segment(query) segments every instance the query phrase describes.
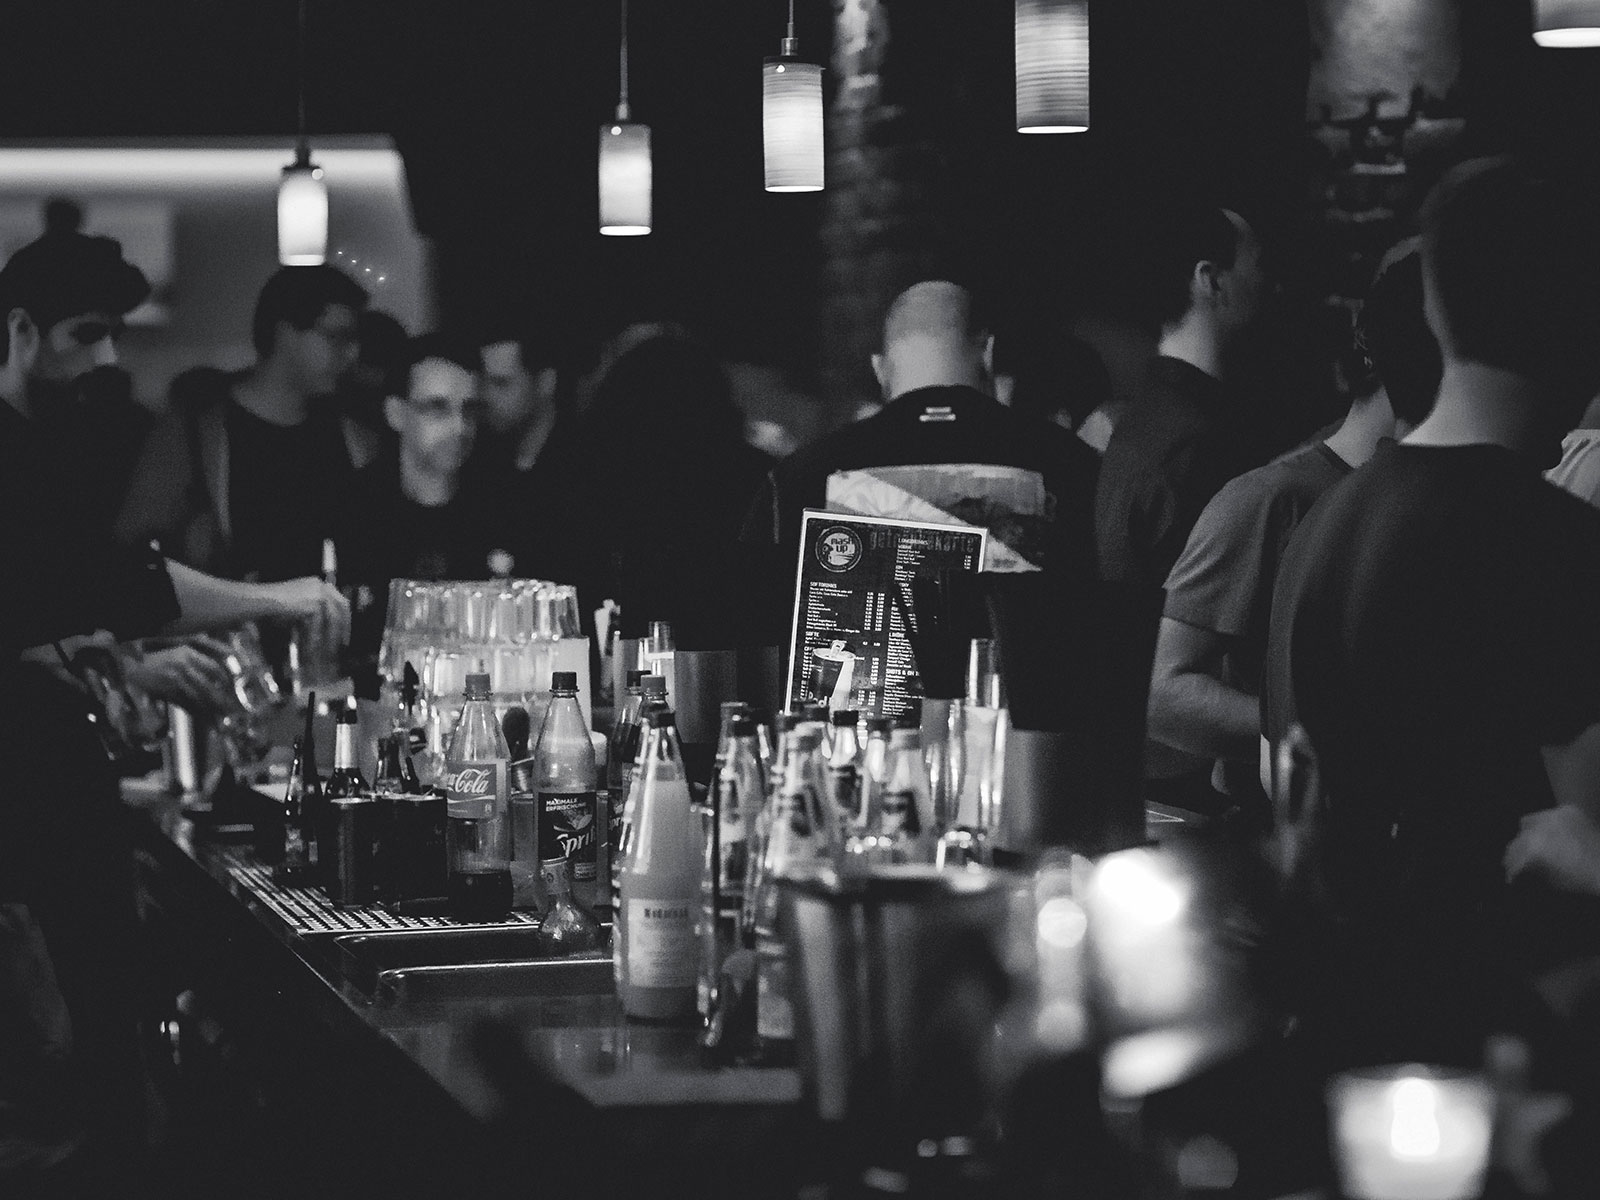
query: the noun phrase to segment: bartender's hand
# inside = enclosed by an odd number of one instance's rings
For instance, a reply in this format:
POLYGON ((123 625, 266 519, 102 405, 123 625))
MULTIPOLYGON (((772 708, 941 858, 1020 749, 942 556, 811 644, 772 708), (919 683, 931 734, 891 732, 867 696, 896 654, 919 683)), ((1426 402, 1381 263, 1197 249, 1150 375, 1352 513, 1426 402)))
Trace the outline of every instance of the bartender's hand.
POLYGON ((282 617, 291 620, 320 621, 331 634, 337 645, 348 644, 350 623, 350 606, 348 600, 334 587, 313 575, 268 585, 275 593, 282 617))
POLYGON ((210 639, 196 638, 187 643, 150 652, 139 659, 124 663, 124 676, 127 684, 149 696, 175 703, 196 712, 225 713, 237 707, 232 677, 221 660, 227 649, 210 639))
POLYGON ((1507 847, 1504 858, 1508 878, 1514 880, 1527 873, 1542 877, 1558 890, 1600 895, 1600 825, 1576 807, 1563 804, 1522 817, 1520 833, 1507 847))

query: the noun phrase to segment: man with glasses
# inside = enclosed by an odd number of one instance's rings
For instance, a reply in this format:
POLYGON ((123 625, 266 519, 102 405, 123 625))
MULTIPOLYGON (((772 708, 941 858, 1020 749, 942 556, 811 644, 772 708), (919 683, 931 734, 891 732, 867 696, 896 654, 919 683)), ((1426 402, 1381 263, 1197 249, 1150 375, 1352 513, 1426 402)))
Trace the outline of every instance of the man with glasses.
POLYGON ((251 327, 257 365, 237 375, 200 367, 174 380, 170 413, 149 435, 115 526, 116 536, 128 545, 142 545, 157 537, 166 553, 189 564, 233 578, 272 581, 317 573, 321 564, 321 548, 357 460, 333 400, 336 387, 358 354, 358 317, 368 303, 366 291, 337 268, 322 266, 281 268, 267 282, 259 295, 251 327))
POLYGON ((390 579, 480 579, 505 572, 503 548, 511 531, 512 513, 495 499, 502 493, 489 462, 472 454, 488 407, 482 396, 477 346, 431 333, 412 340, 402 392, 385 401, 385 419, 398 438, 392 447, 355 475, 349 501, 342 508, 339 532, 341 582, 353 584, 367 604, 357 603, 350 655, 360 665, 375 659, 390 579))

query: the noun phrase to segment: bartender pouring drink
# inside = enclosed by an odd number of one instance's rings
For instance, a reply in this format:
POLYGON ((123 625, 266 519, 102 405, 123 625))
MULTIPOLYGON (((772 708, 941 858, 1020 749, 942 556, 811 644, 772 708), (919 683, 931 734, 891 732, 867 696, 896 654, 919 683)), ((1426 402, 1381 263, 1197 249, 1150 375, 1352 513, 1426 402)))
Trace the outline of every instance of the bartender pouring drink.
MULTIPOLYGON (((92 369, 115 365, 122 318, 149 295, 149 285, 113 240, 58 230, 22 247, 0 272, 0 527, 5 559, 0 578, 0 717, 9 759, 0 783, 0 1063, 0 1193, 9 1177, 72 1194, 135 1194, 144 1137, 143 1085, 129 998, 136 992, 137 944, 132 898, 132 853, 114 771, 98 735, 106 718, 67 667, 66 639, 108 631, 117 638, 204 631, 259 619, 324 619, 343 637, 349 609, 337 592, 313 577, 266 585, 228 582, 165 560, 158 553, 119 550, 83 502, 72 445, 53 444, 40 419, 71 400, 79 378, 92 369)), ((150 691, 172 699, 202 698, 210 690, 204 666, 178 648, 146 669, 150 691)))

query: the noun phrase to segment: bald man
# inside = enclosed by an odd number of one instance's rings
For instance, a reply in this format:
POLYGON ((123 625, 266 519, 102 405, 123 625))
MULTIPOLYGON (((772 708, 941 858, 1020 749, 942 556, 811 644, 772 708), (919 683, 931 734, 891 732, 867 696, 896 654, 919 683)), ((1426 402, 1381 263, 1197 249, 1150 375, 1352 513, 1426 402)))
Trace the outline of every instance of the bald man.
POLYGON ((1094 565, 1092 521, 1097 455, 1062 427, 1009 410, 994 399, 990 383, 993 339, 965 288, 946 280, 917 282, 894 299, 884 317, 882 348, 870 361, 887 404, 878 413, 837 430, 779 463, 752 509, 745 537, 781 548, 773 567, 778 633, 787 622, 801 511, 806 507, 984 525, 992 532, 987 569, 1005 571, 1057 570, 1092 573, 1094 565))

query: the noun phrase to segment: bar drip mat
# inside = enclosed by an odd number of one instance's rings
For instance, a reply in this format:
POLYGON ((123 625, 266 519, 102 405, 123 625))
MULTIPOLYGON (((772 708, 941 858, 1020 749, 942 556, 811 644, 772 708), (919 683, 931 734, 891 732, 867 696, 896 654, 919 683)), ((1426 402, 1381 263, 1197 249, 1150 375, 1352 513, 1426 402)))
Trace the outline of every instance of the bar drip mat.
MULTIPOLYGON (((298 934, 336 934, 379 931, 404 931, 467 927, 467 923, 436 915, 416 916, 395 914, 377 905, 342 907, 334 905, 319 888, 287 885, 275 880, 272 868, 262 863, 246 850, 226 846, 216 848, 231 878, 249 889, 255 897, 298 934)), ((537 913, 513 910, 505 921, 493 925, 539 925, 537 913)))

